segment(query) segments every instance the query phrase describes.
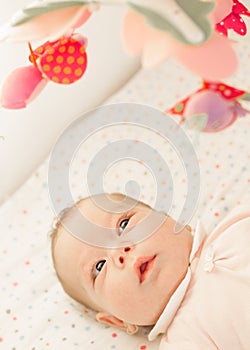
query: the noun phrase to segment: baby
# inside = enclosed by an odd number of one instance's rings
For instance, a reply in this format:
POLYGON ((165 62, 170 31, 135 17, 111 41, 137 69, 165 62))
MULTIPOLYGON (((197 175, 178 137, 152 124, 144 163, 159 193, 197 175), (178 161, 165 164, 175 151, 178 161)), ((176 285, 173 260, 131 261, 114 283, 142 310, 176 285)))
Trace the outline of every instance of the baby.
POLYGON ((127 244, 119 248, 100 247, 88 244, 80 240, 68 231, 66 223, 74 220, 75 211, 71 208, 62 216, 52 235, 52 254, 55 268, 59 279, 66 293, 79 302, 95 310, 97 321, 125 330, 130 334, 135 333, 140 325, 148 325, 153 326, 148 339, 153 340, 158 334, 164 333, 159 349, 174 350, 246 350, 250 348, 250 211, 250 207, 244 207, 224 221, 208 236, 199 222, 193 236, 189 226, 184 227, 178 234, 175 233, 176 221, 166 214, 157 212, 144 203, 129 199, 130 206, 129 211, 125 195, 119 194, 102 194, 80 200, 75 206, 93 226, 93 234, 98 232, 96 227, 116 230, 118 236, 131 236, 145 219, 153 213, 165 218, 152 234, 136 243, 127 244), (113 203, 113 210, 106 210, 97 204, 94 198, 104 203, 107 199, 113 203))

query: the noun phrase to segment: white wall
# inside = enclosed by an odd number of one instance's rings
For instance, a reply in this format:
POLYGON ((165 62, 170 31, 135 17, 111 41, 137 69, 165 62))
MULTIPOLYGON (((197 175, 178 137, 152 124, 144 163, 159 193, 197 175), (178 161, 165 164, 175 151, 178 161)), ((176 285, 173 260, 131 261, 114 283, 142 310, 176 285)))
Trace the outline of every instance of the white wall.
MULTIPOLYGON (((79 31, 89 39, 88 53, 89 61, 88 69, 81 80, 70 86, 65 86, 49 83, 40 96, 23 110, 13 111, 0 109, 0 148, 0 158, 1 162, 0 173, 0 204, 16 190, 48 155, 58 136, 69 122, 81 113, 100 104, 127 81, 139 68, 139 59, 126 55, 122 47, 121 34, 121 22, 124 9, 118 6, 105 6, 91 17, 88 21, 79 31)), ((9 72, 18 66, 29 64, 27 45, 21 44, 0 43, 0 85, 9 72)), ((29 3, 30 1, 19 0, 13 1, 0 0, 1 4, 0 24, 6 21, 18 9, 29 3)))

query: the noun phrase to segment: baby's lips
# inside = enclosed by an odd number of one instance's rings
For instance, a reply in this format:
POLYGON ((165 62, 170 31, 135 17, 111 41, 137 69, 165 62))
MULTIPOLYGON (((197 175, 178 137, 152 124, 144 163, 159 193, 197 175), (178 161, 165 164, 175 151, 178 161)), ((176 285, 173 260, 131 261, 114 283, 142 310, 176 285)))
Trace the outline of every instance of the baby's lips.
POLYGON ((134 263, 134 268, 137 275, 139 279, 139 282, 142 283, 146 278, 149 271, 153 266, 156 255, 152 255, 154 256, 146 257, 141 257, 137 259, 135 265, 134 263))

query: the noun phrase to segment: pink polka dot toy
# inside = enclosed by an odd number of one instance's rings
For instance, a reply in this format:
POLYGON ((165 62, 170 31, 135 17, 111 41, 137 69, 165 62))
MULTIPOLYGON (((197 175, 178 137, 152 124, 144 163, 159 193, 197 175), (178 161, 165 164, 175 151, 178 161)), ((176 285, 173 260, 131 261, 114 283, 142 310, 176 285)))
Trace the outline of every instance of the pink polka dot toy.
POLYGON ((237 118, 245 116, 249 111, 243 108, 238 99, 242 99, 249 100, 249 94, 246 92, 220 82, 210 82, 204 81, 201 89, 199 89, 183 100, 179 102, 174 106, 166 111, 166 113, 177 115, 181 117, 180 123, 189 128, 192 128, 204 132, 219 132, 228 127, 235 122, 237 118))

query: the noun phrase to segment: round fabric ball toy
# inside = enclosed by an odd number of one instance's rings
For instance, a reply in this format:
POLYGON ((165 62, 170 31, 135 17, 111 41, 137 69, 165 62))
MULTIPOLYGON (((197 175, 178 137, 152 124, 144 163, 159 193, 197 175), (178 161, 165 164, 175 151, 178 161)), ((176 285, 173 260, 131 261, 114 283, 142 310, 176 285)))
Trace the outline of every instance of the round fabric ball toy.
POLYGON ((71 84, 79 80, 83 75, 86 69, 87 65, 86 43, 86 39, 78 34, 71 37, 63 37, 56 41, 52 42, 47 42, 33 51, 29 58, 32 63, 36 65, 43 75, 45 77, 51 81, 60 84, 71 84))
POLYGON ((48 41, 33 51, 29 42, 30 53, 29 59, 32 63, 32 65, 17 68, 7 76, 3 84, 0 96, 0 104, 3 108, 14 109, 25 108, 43 89, 49 81, 50 81, 60 84, 71 84, 79 80, 83 75, 87 66, 87 56, 86 52, 87 40, 82 36, 78 34, 67 37, 63 37, 53 42, 48 41))
POLYGON ((228 101, 222 98, 218 93, 211 91, 202 91, 198 93, 191 98, 186 105, 183 115, 185 119, 189 118, 191 116, 206 113, 208 118, 206 125, 202 131, 207 132, 217 132, 222 130, 226 128, 232 124, 237 118, 237 106, 234 101, 228 101))
POLYGON ((236 118, 245 116, 249 111, 243 108, 237 99, 243 98, 248 94, 244 91, 222 83, 210 82, 204 81, 202 88, 196 91, 170 109, 166 111, 166 113, 177 114, 181 116, 181 120, 180 123, 189 128, 195 129, 193 128, 199 129, 199 131, 208 132, 218 132, 228 127, 238 119, 236 118))

